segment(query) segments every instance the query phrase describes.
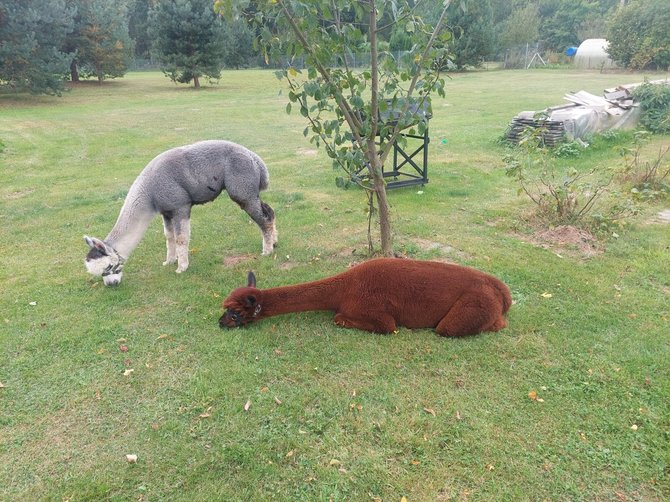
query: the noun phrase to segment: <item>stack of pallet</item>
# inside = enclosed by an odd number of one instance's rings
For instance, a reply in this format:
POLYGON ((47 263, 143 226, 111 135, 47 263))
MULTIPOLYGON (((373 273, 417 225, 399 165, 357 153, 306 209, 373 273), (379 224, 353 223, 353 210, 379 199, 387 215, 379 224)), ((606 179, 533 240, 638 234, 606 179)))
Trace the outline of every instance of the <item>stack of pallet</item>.
POLYGON ((512 121, 508 128, 506 135, 508 141, 518 143, 529 134, 539 134, 545 145, 552 148, 562 141, 565 135, 565 130, 563 122, 558 120, 551 120, 549 110, 542 112, 525 111, 518 114, 512 121))
MULTIPOLYGON (((642 83, 619 86, 615 88, 605 90, 603 96, 596 96, 584 91, 566 94, 565 99, 571 103, 565 105, 552 107, 539 112, 525 111, 518 114, 509 125, 506 134, 507 141, 517 143, 530 134, 537 134, 547 147, 553 147, 565 139, 581 139, 593 134, 610 129, 623 129, 635 127, 639 117, 639 108, 632 98, 632 91, 642 83)), ((654 84, 663 84, 670 85, 670 78, 648 82, 654 84)))

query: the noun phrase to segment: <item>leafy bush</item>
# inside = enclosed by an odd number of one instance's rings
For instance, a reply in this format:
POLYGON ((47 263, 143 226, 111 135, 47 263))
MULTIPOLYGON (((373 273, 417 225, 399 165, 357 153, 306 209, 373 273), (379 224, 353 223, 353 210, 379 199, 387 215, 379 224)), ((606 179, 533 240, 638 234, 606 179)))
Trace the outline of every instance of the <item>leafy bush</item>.
POLYGON ((569 142, 565 142, 558 145, 553 149, 553 155, 560 158, 570 158, 579 157, 582 151, 583 147, 579 142, 575 141, 571 141, 569 142))
POLYGON ((670 161, 668 157, 670 146, 661 146, 653 160, 643 160, 642 155, 642 148, 650 133, 640 132, 635 135, 632 147, 623 149, 622 154, 625 163, 624 176, 634 184, 630 191, 636 200, 650 201, 665 197, 670 197, 670 161))
POLYGON ((619 222, 635 212, 632 202, 628 200, 612 204, 602 200, 605 195, 611 195, 613 200, 622 200, 621 196, 610 188, 616 174, 611 169, 593 168, 586 170, 581 170, 573 166, 565 166, 559 162, 556 153, 542 145, 541 131, 528 129, 524 139, 503 160, 506 166, 506 174, 515 180, 519 185, 518 193, 526 195, 537 207, 537 216, 548 224, 608 228, 619 222))
POLYGON ((649 69, 666 70, 670 64, 670 31, 668 27, 670 23, 670 11, 667 0, 646 0, 642 1, 628 2, 626 6, 617 10, 610 22, 606 38, 610 42, 607 51, 612 58, 623 67, 630 69, 649 69))
POLYGON ((670 85, 646 83, 635 89, 633 95, 634 99, 640 103, 641 111, 640 123, 651 132, 656 133, 665 133, 670 132, 670 85))

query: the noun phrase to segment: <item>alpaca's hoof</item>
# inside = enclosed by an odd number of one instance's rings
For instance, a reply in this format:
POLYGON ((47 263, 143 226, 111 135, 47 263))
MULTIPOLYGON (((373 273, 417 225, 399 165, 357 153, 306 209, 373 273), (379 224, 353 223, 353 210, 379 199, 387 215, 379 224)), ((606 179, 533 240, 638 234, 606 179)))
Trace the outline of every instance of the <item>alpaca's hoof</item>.
POLYGON ((163 267, 164 266, 170 265, 176 263, 176 259, 172 260, 167 260, 162 263, 163 267))
POLYGON ((178 266, 176 270, 176 273, 181 273, 187 270, 188 266, 178 266))

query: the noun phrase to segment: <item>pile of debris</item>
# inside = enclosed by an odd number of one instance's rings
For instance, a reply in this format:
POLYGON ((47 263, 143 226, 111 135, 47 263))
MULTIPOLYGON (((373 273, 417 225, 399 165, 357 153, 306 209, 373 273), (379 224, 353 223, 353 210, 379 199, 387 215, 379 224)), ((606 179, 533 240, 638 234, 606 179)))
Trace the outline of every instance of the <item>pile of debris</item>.
MULTIPOLYGON (((632 97, 633 89, 645 83, 636 83, 619 86, 605 90, 602 97, 583 91, 566 94, 564 98, 570 103, 568 104, 551 107, 539 112, 529 111, 520 112, 511 122, 506 133, 508 141, 517 143, 526 135, 529 128, 537 131, 546 146, 553 147, 565 139, 571 140, 580 139, 596 133, 611 129, 630 129, 635 127, 638 121, 640 112, 639 107, 632 97)), ((670 85, 670 79, 661 79, 647 82, 653 84, 670 85)))

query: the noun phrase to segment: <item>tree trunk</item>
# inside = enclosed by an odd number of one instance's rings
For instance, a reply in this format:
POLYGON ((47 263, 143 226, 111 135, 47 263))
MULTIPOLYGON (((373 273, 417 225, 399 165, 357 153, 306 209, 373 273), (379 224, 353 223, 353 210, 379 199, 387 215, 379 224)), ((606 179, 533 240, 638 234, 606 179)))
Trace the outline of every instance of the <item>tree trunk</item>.
POLYGON ((379 209, 379 216, 381 252, 384 256, 393 256, 393 247, 390 214, 390 208, 386 192, 386 185, 383 178, 383 167, 382 160, 377 152, 376 137, 378 126, 377 120, 378 116, 378 85, 379 87, 377 60, 377 21, 375 0, 370 0, 370 6, 369 34, 371 65, 371 119, 372 131, 367 139, 367 155, 375 193, 379 209))
POLYGON ((71 79, 72 82, 79 82, 79 77, 77 61, 76 59, 73 59, 70 65, 70 69, 71 79))
POLYGON ((197 75, 193 77, 194 83, 194 88, 199 89, 200 87, 199 77, 197 75))
POLYGON ((368 158, 370 167, 369 169, 373 183, 373 187, 378 204, 381 252, 385 256, 393 256, 393 248, 392 229, 390 217, 390 207, 387 196, 381 161, 376 151, 377 146, 374 139, 368 139, 368 158))

